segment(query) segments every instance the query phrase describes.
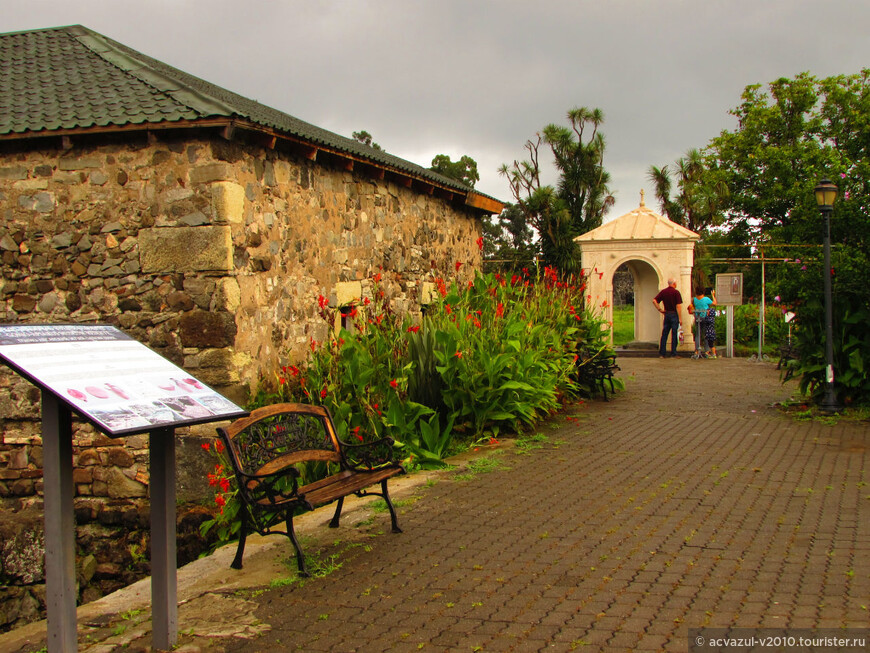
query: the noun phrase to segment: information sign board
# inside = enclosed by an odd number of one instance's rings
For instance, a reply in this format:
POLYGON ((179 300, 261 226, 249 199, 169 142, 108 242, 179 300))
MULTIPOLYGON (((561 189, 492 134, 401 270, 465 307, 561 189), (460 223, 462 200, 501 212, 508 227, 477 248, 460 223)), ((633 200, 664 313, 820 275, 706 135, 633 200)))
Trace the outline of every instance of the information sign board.
POLYGON ((716 300, 719 305, 743 305, 743 273, 724 273, 716 275, 716 300))
POLYGON ((48 325, 0 325, 0 359, 30 381, 49 391, 100 429, 111 435, 124 435, 240 417, 248 413, 179 367, 113 326, 101 325, 52 324, 48 325))

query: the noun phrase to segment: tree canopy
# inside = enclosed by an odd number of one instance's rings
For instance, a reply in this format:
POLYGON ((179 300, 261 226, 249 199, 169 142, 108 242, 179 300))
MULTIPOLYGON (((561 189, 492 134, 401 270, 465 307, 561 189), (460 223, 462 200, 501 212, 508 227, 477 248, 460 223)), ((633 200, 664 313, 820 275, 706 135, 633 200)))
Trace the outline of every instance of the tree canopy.
POLYGON ((373 138, 371 134, 364 130, 356 132, 352 132, 352 138, 357 141, 364 144, 377 150, 382 150, 381 146, 373 141, 373 138))
POLYGON ((437 172, 443 175, 460 181, 472 188, 480 178, 478 172, 477 164, 475 160, 469 156, 465 155, 461 157, 458 161, 452 162, 450 155, 438 154, 432 160, 430 170, 437 172))
POLYGON ((725 184, 731 193, 723 205, 724 227, 736 242, 766 246, 767 253, 787 260, 777 268, 767 287, 798 313, 798 337, 801 353, 798 370, 804 388, 817 394, 824 381, 822 250, 823 224, 812 190, 823 177, 832 180, 840 189, 830 220, 832 258, 836 387, 842 401, 870 402, 870 329, 870 287, 866 278, 870 265, 870 104, 870 68, 859 73, 818 79, 807 73, 774 81, 765 89, 760 85, 746 86, 741 104, 730 112, 737 118, 737 129, 724 131, 710 142, 705 152, 705 184, 725 184))
POLYGON ((765 92, 760 85, 747 86, 742 96, 742 104, 730 112, 739 122, 736 130, 723 132, 711 141, 707 149, 711 181, 724 184, 730 189, 730 198, 726 205, 726 226, 733 227, 749 221, 759 230, 780 242, 818 242, 818 212, 812 190, 821 178, 828 177, 840 186, 840 201, 836 209, 835 241, 847 233, 868 243, 867 209, 870 138, 870 72, 870 68, 857 75, 831 77, 819 80, 805 72, 792 79, 782 78, 770 84, 765 92))
POLYGON ((529 158, 500 167, 500 173, 508 179, 513 197, 527 224, 537 232, 542 257, 545 263, 567 274, 578 273, 581 268, 579 253, 574 238, 601 225, 604 216, 615 201, 608 187, 610 178, 603 165, 605 141, 600 129, 604 119, 602 110, 582 107, 567 111, 568 126, 550 124, 524 145, 529 158), (541 183, 540 150, 542 145, 548 145, 559 177, 556 187, 541 183))
POLYGON ((673 175, 668 165, 660 167, 651 166, 648 175, 653 184, 662 213, 670 220, 702 235, 721 223, 723 207, 729 194, 727 185, 720 180, 712 182, 707 176, 707 168, 701 151, 697 149, 690 149, 687 154, 676 161, 673 175))

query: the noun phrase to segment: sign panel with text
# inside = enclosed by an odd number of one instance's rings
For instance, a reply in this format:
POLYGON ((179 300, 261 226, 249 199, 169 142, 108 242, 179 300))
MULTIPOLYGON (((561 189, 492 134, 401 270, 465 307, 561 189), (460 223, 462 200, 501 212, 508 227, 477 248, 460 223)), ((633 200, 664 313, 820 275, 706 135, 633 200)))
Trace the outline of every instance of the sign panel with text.
POLYGON ((743 305, 743 273, 724 273, 716 275, 716 300, 719 305, 743 305))
POLYGON ((0 325, 0 359, 30 381, 52 393, 97 427, 111 435, 128 435, 166 427, 175 427, 241 417, 249 413, 182 369, 113 326, 100 325, 52 324, 48 325, 0 325))

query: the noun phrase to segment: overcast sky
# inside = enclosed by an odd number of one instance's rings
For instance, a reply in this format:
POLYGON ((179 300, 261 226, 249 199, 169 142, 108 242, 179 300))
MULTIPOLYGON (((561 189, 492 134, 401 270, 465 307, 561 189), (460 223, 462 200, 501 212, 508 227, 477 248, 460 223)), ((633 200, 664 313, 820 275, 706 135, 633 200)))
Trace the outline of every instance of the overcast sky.
POLYGON ((427 167, 439 152, 455 159, 467 153, 479 163, 479 190, 507 202, 512 199, 507 181, 496 173, 499 166, 524 156, 523 144, 550 122, 566 124, 565 112, 575 106, 598 107, 605 113, 606 164, 617 201, 607 220, 637 208, 640 188, 647 188, 648 204, 654 204, 647 174, 650 165, 665 165, 736 124, 727 111, 739 104, 743 87, 809 71, 818 76, 855 73, 870 65, 870 3, 865 0, 543 0, 234 0, 5 0, 0 25, 4 32, 74 24, 83 25, 178 68, 344 136, 366 129, 386 151, 427 167))

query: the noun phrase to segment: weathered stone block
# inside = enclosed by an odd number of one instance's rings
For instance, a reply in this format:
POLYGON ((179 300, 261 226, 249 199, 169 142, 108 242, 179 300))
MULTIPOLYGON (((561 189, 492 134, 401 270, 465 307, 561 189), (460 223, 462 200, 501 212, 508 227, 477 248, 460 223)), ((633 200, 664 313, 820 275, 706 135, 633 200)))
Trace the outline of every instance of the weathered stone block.
POLYGON ((219 221, 225 221, 231 223, 240 224, 244 222, 244 213, 245 191, 241 185, 233 182, 216 182, 211 185, 212 199, 212 210, 214 218, 219 221))
POLYGON ((357 281, 349 281, 347 282, 340 282, 335 284, 335 301, 334 306, 340 307, 347 306, 353 303, 360 303, 362 296, 362 289, 361 282, 357 281))
POLYGON ((74 171, 102 167, 102 159, 95 157, 64 157, 59 159, 58 164, 58 169, 64 171, 74 171))
POLYGON ((221 271, 230 272, 233 268, 231 232, 229 226, 202 226, 198 227, 159 227, 140 230, 139 235, 139 251, 141 268, 144 273, 194 272, 201 271, 221 271))
POLYGON ((189 172, 189 180, 191 184, 202 183, 208 183, 218 181, 231 181, 235 176, 233 166, 226 163, 214 163, 192 168, 189 172))
POLYGON ((21 166, 12 166, 10 167, 4 167, 0 168, 0 180, 22 180, 27 178, 27 171, 25 167, 21 166))
POLYGON ((224 312, 210 312, 199 310, 194 310, 179 317, 179 327, 182 343, 184 347, 217 348, 228 347, 234 344, 237 329, 234 315, 224 312))
POLYGON ((18 313, 30 313, 36 308, 37 299, 29 295, 21 294, 17 294, 13 297, 12 304, 13 310, 18 313))
POLYGON ((119 469, 114 467, 109 469, 107 476, 108 496, 114 498, 137 497, 145 497, 147 493, 147 486, 135 480, 129 478, 119 469))

